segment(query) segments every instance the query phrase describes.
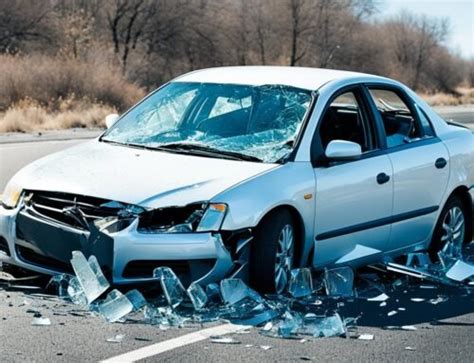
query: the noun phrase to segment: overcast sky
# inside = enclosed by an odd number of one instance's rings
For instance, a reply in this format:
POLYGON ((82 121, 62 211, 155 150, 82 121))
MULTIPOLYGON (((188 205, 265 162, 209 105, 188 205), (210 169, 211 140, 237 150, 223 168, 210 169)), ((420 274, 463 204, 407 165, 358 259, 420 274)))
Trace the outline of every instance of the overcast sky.
POLYGON ((381 16, 391 16, 398 13, 404 9, 408 10, 416 14, 424 14, 435 17, 444 17, 449 19, 450 27, 450 36, 447 40, 446 44, 465 58, 474 58, 474 0, 380 0, 380 10, 381 16))

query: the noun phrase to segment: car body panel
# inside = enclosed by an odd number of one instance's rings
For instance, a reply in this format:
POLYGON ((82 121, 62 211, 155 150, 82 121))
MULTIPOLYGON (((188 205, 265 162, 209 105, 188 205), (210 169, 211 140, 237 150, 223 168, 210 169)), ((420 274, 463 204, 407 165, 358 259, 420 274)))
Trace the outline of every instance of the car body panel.
POLYGON ((440 208, 440 204, 446 192, 449 176, 450 164, 440 170, 435 166, 436 160, 442 158, 449 161, 449 155, 445 146, 441 141, 434 139, 432 143, 428 139, 420 148, 411 145, 407 148, 391 152, 388 155, 393 165, 394 195, 393 215, 399 215, 418 212, 423 215, 401 222, 393 224, 388 250, 419 243, 423 243, 430 239, 432 226, 436 216, 435 212, 440 208), (419 152, 421 147, 424 152, 419 152))
POLYGON ((100 142, 96 139, 45 157, 24 168, 13 178, 12 182, 21 184, 23 189, 30 190, 55 191, 85 195, 139 205, 146 208, 157 208, 165 206, 182 206, 190 203, 209 200, 215 195, 241 181, 275 167, 276 165, 169 153, 151 150, 142 150, 100 142))
POLYGON ((392 176, 392 167, 389 157, 385 154, 327 167, 319 167, 314 170, 317 183, 315 225, 317 230, 315 238, 315 249, 313 265, 318 266, 323 266, 336 260, 348 253, 359 244, 382 251, 386 249, 391 230, 390 224, 354 232, 357 227, 377 220, 390 218, 392 214, 393 200, 393 179, 382 185, 377 184, 377 176, 380 172, 392 176))

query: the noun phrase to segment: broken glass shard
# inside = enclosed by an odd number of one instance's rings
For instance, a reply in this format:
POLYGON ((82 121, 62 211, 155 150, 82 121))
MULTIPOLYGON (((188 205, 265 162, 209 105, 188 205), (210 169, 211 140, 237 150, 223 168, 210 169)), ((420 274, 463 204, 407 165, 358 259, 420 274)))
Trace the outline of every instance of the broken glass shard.
POLYGON ((262 302, 263 300, 259 294, 255 291, 248 287, 242 280, 238 279, 225 279, 221 281, 221 291, 222 297, 225 303, 231 305, 235 304, 245 298, 249 298, 253 300, 258 302, 262 302))
POLYGON ((69 297, 68 292, 68 288, 70 281, 74 276, 67 274, 60 274, 53 276, 46 286, 46 290, 50 287, 54 287, 56 289, 58 296, 62 298, 66 298, 69 297))
POLYGON ((121 343, 123 340, 125 336, 124 334, 118 334, 113 337, 107 338, 106 341, 110 343, 121 343))
POLYGON ((291 275, 290 280, 288 291, 293 297, 298 298, 311 295, 313 291, 313 286, 311 272, 309 268, 301 268, 299 269, 295 269, 291 271, 291 275))
POLYGON ((195 310, 202 310, 203 308, 206 304, 208 299, 206 293, 202 287, 197 283, 193 282, 188 288, 187 291, 189 297, 193 305, 195 310))
POLYGON ((311 335, 315 337, 327 337, 340 336, 346 334, 346 330, 344 322, 338 313, 333 314, 335 315, 329 316, 315 316, 307 314, 304 319, 303 328, 299 331, 303 334, 311 335))
POLYGON ((384 293, 381 294, 377 296, 372 298, 368 298, 367 301, 373 301, 380 302, 385 301, 389 299, 389 296, 384 293))
POLYGON ((226 337, 214 336, 215 337, 210 337, 210 339, 212 343, 223 344, 240 344, 240 341, 238 341, 230 337, 226 337))
POLYGON ((380 253, 381 251, 373 248, 362 245, 357 244, 352 251, 351 251, 336 261, 336 264, 340 264, 345 263, 363 258, 376 254, 380 253))
POLYGON ((354 295, 353 287, 354 275, 353 270, 349 267, 341 267, 339 268, 329 269, 325 269, 324 274, 324 281, 327 295, 332 296, 350 297, 354 295))
POLYGON ((426 268, 432 264, 432 263, 428 254, 426 253, 410 253, 407 255, 407 259, 406 266, 410 267, 421 268, 426 268))
POLYGON ((129 313, 133 311, 134 306, 133 305, 128 298, 119 291, 115 289, 108 294, 106 299, 101 303, 99 304, 98 309, 99 313, 109 322, 115 322, 122 318, 129 313))
POLYGON ((147 305, 147 301, 146 300, 143 296, 138 290, 134 289, 126 293, 125 295, 132 304, 133 306, 133 311, 137 311, 139 310, 146 305, 147 305))
POLYGON ((297 334, 303 323, 302 317, 295 313, 291 313, 288 311, 286 311, 283 316, 283 320, 278 325, 278 336, 285 338, 289 338, 297 334))
POLYGON ((220 289, 219 284, 215 283, 211 283, 206 286, 206 293, 209 302, 220 303, 221 303, 222 299, 221 301, 220 289))
POLYGON ((80 251, 73 251, 72 256, 71 263, 77 278, 87 299, 87 302, 90 303, 100 296, 103 292, 107 290, 110 286, 102 272, 95 256, 90 256, 88 261, 80 251))
POLYGON ((447 271, 446 275, 449 279, 460 282, 466 280, 472 276, 474 276, 474 265, 471 265, 464 262, 460 260, 459 260, 447 271))
POLYGON ((67 288, 67 295, 74 304, 82 305, 87 306, 88 304, 87 298, 77 277, 73 277, 69 280, 69 284, 67 288))
POLYGON ((31 325, 38 326, 47 326, 51 325, 51 322, 49 318, 45 318, 40 316, 36 317, 34 317, 31 323, 31 325))
POLYGON ((362 334, 357 338, 360 340, 374 340, 374 335, 370 334, 362 334))
POLYGON ((178 306, 183 302, 187 295, 186 291, 183 286, 180 280, 170 268, 166 267, 157 267, 153 272, 153 276, 159 280, 167 301, 170 306, 174 308, 178 306))
POLYGON ((430 303, 434 305, 436 305, 440 303, 443 303, 449 300, 448 299, 446 296, 439 296, 436 298, 430 299, 429 302, 430 303))

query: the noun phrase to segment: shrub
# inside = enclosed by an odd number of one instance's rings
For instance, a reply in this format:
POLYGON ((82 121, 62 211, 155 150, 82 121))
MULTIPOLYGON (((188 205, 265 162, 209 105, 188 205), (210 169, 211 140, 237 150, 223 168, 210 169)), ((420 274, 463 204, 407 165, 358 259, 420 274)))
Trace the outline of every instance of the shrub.
POLYGON ((80 61, 73 59, 40 55, 22 56, 0 55, 0 111, 5 111, 12 105, 27 99, 32 100, 52 111, 57 111, 64 99, 84 99, 92 103, 98 103, 117 108, 119 111, 123 111, 138 101, 145 93, 143 89, 127 81, 116 68, 108 64, 80 61))

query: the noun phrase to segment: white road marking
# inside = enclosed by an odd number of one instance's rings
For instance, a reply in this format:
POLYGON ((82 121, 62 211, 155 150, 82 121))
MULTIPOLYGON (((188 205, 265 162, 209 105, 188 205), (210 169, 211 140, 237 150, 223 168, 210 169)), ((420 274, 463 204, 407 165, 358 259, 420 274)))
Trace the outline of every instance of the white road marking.
POLYGON ((201 341, 205 340, 212 336, 219 336, 237 332, 241 330, 248 329, 248 326, 230 324, 230 323, 201 330, 168 340, 147 346, 101 361, 101 363, 118 363, 133 362, 153 356, 181 347, 201 341))

